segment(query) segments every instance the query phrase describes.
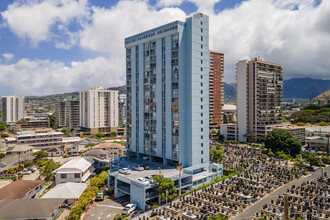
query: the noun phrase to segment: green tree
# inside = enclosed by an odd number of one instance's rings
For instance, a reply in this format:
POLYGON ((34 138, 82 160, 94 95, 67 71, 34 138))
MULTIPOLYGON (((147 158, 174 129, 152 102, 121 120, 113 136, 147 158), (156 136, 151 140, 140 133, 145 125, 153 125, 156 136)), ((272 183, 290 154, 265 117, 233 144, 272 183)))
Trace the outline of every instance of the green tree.
POLYGON ((247 133, 246 136, 248 140, 248 142, 253 143, 251 142, 255 142, 255 140, 256 134, 252 132, 251 133, 247 133))
POLYGON ((307 159, 308 163, 309 161, 310 167, 317 166, 319 164, 319 160, 316 158, 312 156, 309 156, 307 159))
POLYGON ((174 185, 174 181, 169 178, 164 178, 164 176, 162 175, 155 175, 153 178, 154 182, 155 180, 155 184, 157 187, 157 192, 159 196, 160 200, 164 201, 165 203, 166 197, 166 190, 167 192, 167 200, 168 202, 173 200, 175 198, 177 190, 176 189, 174 185))
POLYGON ((85 145, 85 148, 90 149, 94 146, 98 145, 95 143, 89 143, 85 145))
POLYGON ((316 110, 321 108, 321 106, 314 104, 311 103, 311 104, 306 105, 303 110, 316 110))
POLYGON ((32 155, 36 157, 36 160, 41 159, 47 157, 48 157, 48 153, 42 150, 39 151, 32 154, 32 155))
POLYGON ((49 119, 50 127, 54 129, 56 129, 58 125, 57 125, 55 116, 54 115, 53 113, 52 115, 47 116, 49 117, 49 119))
POLYGON ((129 219, 125 216, 120 215, 122 214, 117 214, 114 219, 115 220, 127 220, 129 219))
POLYGON ((0 124, 0 131, 4 131, 8 128, 11 127, 5 122, 1 121, 0 124))
POLYGON ((326 122, 321 122, 320 121, 319 126, 327 126, 330 125, 326 122))
POLYGON ((100 132, 99 132, 94 135, 98 138, 101 138, 105 136, 104 133, 100 132))
POLYGON ((63 128, 61 131, 64 135, 62 136, 67 137, 74 137, 74 135, 71 131, 71 130, 67 128, 63 128))
POLYGON ((215 128, 211 128, 213 129, 210 129, 209 133, 211 138, 217 137, 219 133, 219 130, 215 128))
POLYGON ((303 122, 299 122, 298 121, 297 126, 305 126, 307 125, 303 122))
POLYGON ((227 218, 223 216, 219 215, 215 216, 214 217, 212 216, 208 217, 208 220, 227 220, 227 218))
POLYGON ((34 164, 30 161, 25 161, 23 165, 25 168, 28 167, 32 166, 34 164))
POLYGON ((224 159, 224 152, 223 148, 220 143, 217 143, 215 148, 210 150, 210 158, 212 162, 219 163, 219 162, 221 163, 224 159))
POLYGON ((299 140, 292 135, 289 131, 281 129, 277 129, 270 132, 266 135, 265 143, 265 147, 268 148, 274 152, 281 151, 292 156, 294 156, 300 153, 302 145, 299 140))
POLYGON ((4 158, 6 155, 5 153, 0 152, 0 159, 4 158))
POLYGON ((55 162, 51 159, 50 159, 42 163, 41 164, 40 175, 46 178, 44 179, 47 181, 53 180, 52 179, 54 175, 55 174, 51 173, 62 165, 58 162, 55 162))
POLYGON ((113 132, 110 132, 109 136, 112 138, 113 138, 117 137, 118 133, 115 131, 111 131, 113 132))
POLYGON ((224 114, 223 117, 223 122, 224 124, 228 124, 229 123, 228 119, 227 114, 224 114))

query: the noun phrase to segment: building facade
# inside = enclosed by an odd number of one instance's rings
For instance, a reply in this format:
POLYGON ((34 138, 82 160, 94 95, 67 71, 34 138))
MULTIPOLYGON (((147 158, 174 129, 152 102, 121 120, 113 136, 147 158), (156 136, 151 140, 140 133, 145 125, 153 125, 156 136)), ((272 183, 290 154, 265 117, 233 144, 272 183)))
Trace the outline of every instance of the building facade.
POLYGON ((55 116, 57 125, 61 128, 65 127, 71 129, 78 130, 80 127, 80 111, 79 102, 78 100, 76 101, 68 101, 60 102, 56 103, 55 108, 55 116))
POLYGON ((126 104, 126 94, 119 94, 118 111, 119 109, 119 125, 122 126, 125 124, 126 124, 126 113, 127 109, 126 104))
POLYGON ((125 39, 126 55, 127 105, 127 147, 129 155, 135 155, 139 158, 145 158, 165 164, 172 162, 182 163, 182 167, 195 166, 202 166, 209 162, 209 20, 207 15, 199 13, 187 18, 185 22, 177 21, 143 32, 125 39))
POLYGON ((221 111, 224 104, 224 86, 223 82, 224 72, 224 53, 220 52, 212 51, 210 51, 210 62, 209 69, 210 67, 209 84, 209 100, 210 108, 209 106, 210 122, 210 128, 219 128, 221 124, 222 118, 222 116, 221 111))
POLYGON ((118 127, 118 90, 108 90, 103 87, 93 87, 91 90, 80 92, 80 126, 82 130, 88 130, 93 133, 102 132, 110 132, 112 127, 118 127))
POLYGON ((27 132, 22 132, 18 133, 17 138, 17 144, 20 145, 22 144, 32 146, 38 149, 45 149, 52 148, 61 147, 63 142, 63 133, 54 131, 52 131, 44 133, 38 133, 30 131, 25 131, 27 132))
POLYGON ((47 120, 28 120, 26 121, 17 121, 14 128, 14 132, 29 131, 34 131, 36 130, 45 128, 49 128, 49 121, 47 120))
POLYGON ((6 96, 2 97, 2 121, 6 122, 7 123, 14 123, 24 118, 24 97, 16 96, 17 95, 13 95, 11 96, 6 96))
POLYGON ((281 123, 282 119, 281 118, 282 90, 283 86, 283 70, 282 65, 263 61, 259 58, 254 58, 250 60, 240 60, 237 64, 236 68, 237 74, 237 116, 239 137, 239 141, 244 142, 248 140, 252 142, 263 140, 265 135, 267 134, 267 129, 273 125, 281 123))

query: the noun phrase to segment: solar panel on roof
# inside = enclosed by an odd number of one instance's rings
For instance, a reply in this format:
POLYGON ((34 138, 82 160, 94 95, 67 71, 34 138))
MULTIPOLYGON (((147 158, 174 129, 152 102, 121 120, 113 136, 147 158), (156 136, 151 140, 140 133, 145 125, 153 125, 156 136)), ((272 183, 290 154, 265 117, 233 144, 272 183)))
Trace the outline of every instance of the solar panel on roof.
POLYGON ((10 151, 14 149, 14 147, 9 147, 8 146, 7 151, 10 151))
POLYGON ((7 166, 7 165, 0 163, 0 167, 2 168, 7 166))

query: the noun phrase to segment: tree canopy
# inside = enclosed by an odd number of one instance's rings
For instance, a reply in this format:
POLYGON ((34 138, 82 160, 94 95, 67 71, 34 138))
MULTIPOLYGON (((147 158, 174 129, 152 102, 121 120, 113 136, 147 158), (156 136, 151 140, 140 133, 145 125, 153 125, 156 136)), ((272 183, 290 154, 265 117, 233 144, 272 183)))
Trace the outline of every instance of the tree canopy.
POLYGON ((271 149, 273 152, 282 151, 287 154, 289 154, 292 156, 294 156, 300 153, 302 145, 299 140, 292 135, 289 131, 280 129, 277 129, 270 132, 266 135, 265 143, 265 147, 271 149))
POLYGON ((164 176, 162 175, 155 175, 153 178, 154 182, 155 180, 155 184, 157 187, 157 192, 159 196, 160 199, 164 201, 166 200, 166 190, 167 192, 167 201, 171 201, 175 198, 177 190, 176 189, 174 185, 174 181, 172 179, 168 178, 164 178, 164 176))
POLYGON ((1 121, 0 124, 0 131, 4 131, 10 126, 5 122, 1 121))
POLYGON ((54 129, 58 128, 57 127, 56 119, 53 113, 52 115, 47 116, 49 117, 49 119, 50 127, 54 129))
POLYGON ((210 160, 213 162, 218 163, 223 161, 224 157, 224 151, 220 143, 217 143, 215 148, 214 149, 210 149, 210 160))
POLYGON ((105 136, 104 133, 100 132, 99 132, 94 135, 98 138, 101 138, 105 136))

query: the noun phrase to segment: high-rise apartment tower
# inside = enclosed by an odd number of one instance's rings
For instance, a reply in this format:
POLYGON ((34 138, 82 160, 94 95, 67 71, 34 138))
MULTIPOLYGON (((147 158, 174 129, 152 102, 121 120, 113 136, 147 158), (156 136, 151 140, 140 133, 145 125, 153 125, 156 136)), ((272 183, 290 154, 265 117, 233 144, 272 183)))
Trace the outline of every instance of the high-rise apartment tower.
POLYGON ((210 66, 209 85, 209 89, 210 115, 210 128, 219 128, 221 124, 222 118, 221 111, 224 104, 224 90, 223 86, 224 68, 224 53, 220 52, 212 51, 210 51, 210 66))
POLYGON ((93 87, 91 90, 80 92, 80 126, 83 131, 90 131, 91 133, 104 132, 110 132, 112 127, 118 127, 118 90, 108 90, 103 87, 93 87))
POLYGON ((179 162, 184 167, 206 165, 209 160, 209 21, 208 16, 199 13, 187 18, 185 22, 177 21, 143 32, 125 39, 126 55, 127 103, 127 140, 128 154, 137 155, 138 158, 145 158, 165 164, 172 162, 179 162))
POLYGON ((71 129, 79 129, 80 127, 80 112, 79 101, 77 100, 75 101, 65 101, 56 103, 55 108, 55 116, 58 127, 65 127, 71 129))
POLYGON ((6 96, 2 97, 2 121, 6 122, 7 123, 14 123, 24 118, 24 97, 16 96, 17 95, 13 95, 11 96, 6 96))
POLYGON ((238 61, 236 69, 237 71, 237 117, 238 123, 239 141, 258 141, 263 139, 267 132, 272 130, 272 126, 281 123, 281 109, 282 99, 283 77, 283 70, 282 65, 263 61, 259 57, 249 60, 242 60, 238 61))

